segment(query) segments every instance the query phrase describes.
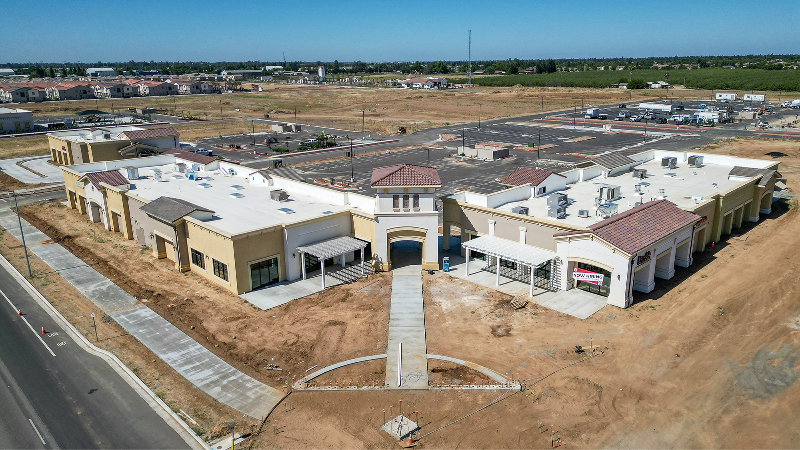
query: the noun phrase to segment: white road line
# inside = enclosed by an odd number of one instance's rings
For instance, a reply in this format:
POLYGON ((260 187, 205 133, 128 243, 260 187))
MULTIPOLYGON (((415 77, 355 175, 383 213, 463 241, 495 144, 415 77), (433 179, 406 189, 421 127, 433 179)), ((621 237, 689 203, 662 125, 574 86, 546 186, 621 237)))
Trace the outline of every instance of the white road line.
POLYGON ((33 422, 29 417, 29 421, 33 428, 43 444, 43 445, 47 445, 44 439, 39 431, 33 422))
MULTIPOLYGON (((45 346, 52 356, 56 356, 54 352, 50 348, 36 331, 27 320, 24 316, 20 316, 23 320, 44 346, 45 346)), ((11 306, 15 312, 20 311, 6 295, 1 289, 0 291, 0 295, 2 295, 11 306)))

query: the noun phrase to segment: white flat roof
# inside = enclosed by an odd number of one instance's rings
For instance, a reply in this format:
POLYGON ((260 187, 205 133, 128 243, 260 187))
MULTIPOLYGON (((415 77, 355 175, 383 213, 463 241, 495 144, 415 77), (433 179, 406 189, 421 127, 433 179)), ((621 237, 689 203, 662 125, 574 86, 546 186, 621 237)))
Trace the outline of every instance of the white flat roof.
POLYGON ((10 108, 0 107, 0 114, 13 114, 26 113, 30 113, 30 111, 22 109, 14 109, 10 108))
MULTIPOLYGON (((646 179, 634 178, 630 172, 605 178, 597 177, 589 180, 568 185, 565 191, 569 200, 566 219, 549 218, 551 220, 577 226, 585 227, 601 221, 603 217, 597 214, 594 200, 598 195, 598 190, 601 185, 620 186, 622 198, 613 202, 617 205, 617 213, 621 213, 634 207, 636 202, 645 202, 661 198, 660 189, 663 189, 663 197, 685 210, 692 210, 697 204, 707 201, 712 195, 725 192, 743 183, 743 178, 727 179, 733 165, 706 164, 699 168, 691 167, 685 162, 679 162, 675 169, 661 168, 661 159, 654 159, 638 165, 634 168, 648 170, 646 179), (635 192, 635 185, 648 182, 641 195, 635 192), (583 218, 578 216, 579 210, 589 210, 589 218, 583 218)), ((548 219, 547 196, 506 203, 495 209, 511 212, 512 207, 521 206, 529 208, 529 216, 548 219)))
POLYGON ((145 129, 137 126, 112 126, 110 127, 99 127, 93 131, 91 130, 75 130, 54 132, 49 134, 56 138, 63 139, 75 142, 85 142, 87 143, 120 140, 119 135, 124 132, 131 131, 140 131, 145 129), (111 134, 110 139, 103 137, 107 134, 111 134))
MULTIPOLYGON (((234 235, 287 223, 292 223, 349 210, 348 206, 330 204, 320 201, 318 196, 305 195, 278 187, 250 185, 246 178, 236 176, 228 177, 221 175, 217 172, 198 172, 200 179, 193 182, 175 170, 173 163, 159 166, 141 167, 138 171, 140 177, 149 175, 150 179, 131 180, 132 188, 129 193, 151 201, 163 196, 178 198, 214 211, 214 219, 206 222, 209 226, 234 235), (289 201, 278 202, 271 199, 269 192, 276 189, 286 190, 289 195, 289 201), (162 181, 158 182, 153 177, 155 169, 160 170, 162 181)), ((125 169, 121 169, 121 174, 126 175, 125 169)))

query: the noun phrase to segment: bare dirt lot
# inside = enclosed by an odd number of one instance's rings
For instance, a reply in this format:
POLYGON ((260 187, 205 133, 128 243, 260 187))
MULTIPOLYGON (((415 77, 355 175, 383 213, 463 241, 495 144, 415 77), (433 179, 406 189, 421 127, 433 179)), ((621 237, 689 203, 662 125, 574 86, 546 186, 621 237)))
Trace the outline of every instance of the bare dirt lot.
MULTIPOLYGON (((712 249, 695 254, 691 269, 678 268, 672 281, 658 280, 654 292, 638 295, 636 304, 625 310, 607 306, 585 321, 531 304, 518 311, 508 306, 509 296, 439 273, 423 277, 428 352, 464 359, 524 381, 524 392, 508 392, 498 402, 477 413, 421 439, 422 448, 550 448, 553 430, 563 447, 662 448, 795 448, 800 439, 795 413, 800 407, 800 309, 796 249, 800 244, 800 216, 796 205, 779 204, 757 224, 748 224, 712 249), (598 348, 593 354, 575 353, 575 345, 591 346, 598 348)), ((279 387, 310 367, 385 351, 390 275, 382 274, 351 285, 334 288, 264 313, 193 275, 178 273, 166 260, 156 260, 129 241, 78 218, 77 213, 58 204, 25 209, 26 218, 129 290, 138 293, 152 308, 246 373, 279 387), (285 372, 277 375, 265 372, 261 366, 273 357, 285 372), (90 229, 96 230, 101 242, 93 242, 90 229)), ((398 445, 377 429, 384 418, 398 415, 402 399, 404 412, 417 411, 425 434, 488 405, 504 392, 466 390, 419 392, 293 392, 274 412, 262 433, 247 443, 255 448, 386 448, 398 445)), ((707 151, 783 161, 779 170, 792 189, 800 182, 800 151, 796 142, 742 139, 710 145, 707 151)), ((319 384, 350 383, 381 380, 383 359, 326 374, 319 384)), ((430 362, 433 384, 484 380, 458 367, 430 362)))

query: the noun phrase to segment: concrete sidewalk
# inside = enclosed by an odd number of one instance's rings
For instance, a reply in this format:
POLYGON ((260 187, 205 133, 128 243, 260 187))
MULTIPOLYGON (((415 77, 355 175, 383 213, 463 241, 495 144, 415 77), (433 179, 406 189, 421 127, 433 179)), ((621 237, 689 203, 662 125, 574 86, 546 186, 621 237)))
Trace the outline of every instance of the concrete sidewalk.
MULTIPOLYGON (((190 382, 217 400, 253 418, 265 417, 284 395, 281 391, 266 385, 239 371, 218 357, 150 309, 139 303, 136 299, 58 244, 51 243, 48 237, 23 221, 23 228, 29 250, 46 263, 91 301, 123 327, 130 334, 136 338, 190 382)), ((20 240, 19 227, 16 215, 9 210, 1 210, 0 215, 0 225, 20 240)))
POLYGON ((425 325, 423 302, 421 269, 421 265, 410 265, 393 269, 393 274, 387 354, 387 359, 385 383, 389 389, 428 389, 428 378, 425 325), (401 366, 400 383, 398 386, 398 362, 401 366), (402 355, 399 353, 402 344, 402 355))
POLYGON ((64 183, 63 174, 59 167, 49 163, 50 155, 38 156, 6 159, 0 160, 0 169, 8 175, 22 182, 31 184, 50 183, 64 183), (45 176, 43 177, 38 175, 30 170, 24 168, 27 167, 45 176), (26 167, 21 167, 17 163, 18 163, 26 167))

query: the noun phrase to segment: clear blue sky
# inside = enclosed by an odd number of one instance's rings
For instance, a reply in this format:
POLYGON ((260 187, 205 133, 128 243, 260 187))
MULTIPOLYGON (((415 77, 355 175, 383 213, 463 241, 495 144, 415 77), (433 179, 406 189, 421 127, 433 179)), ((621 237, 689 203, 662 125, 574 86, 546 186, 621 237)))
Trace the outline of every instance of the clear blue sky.
POLYGON ((507 59, 626 57, 705 55, 775 54, 800 52, 800 0, 739 1, 735 0, 634 1, 506 0, 482 1, 364 1, 297 0, 271 1, 110 1, 38 0, 34 2, 1 0, 3 20, 0 32, 0 63, 16 62, 179 61, 280 61, 284 52, 288 61, 390 61, 467 60, 467 30, 472 29, 472 60, 507 59))

